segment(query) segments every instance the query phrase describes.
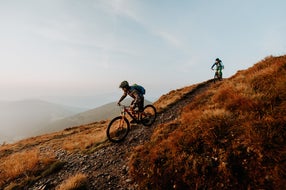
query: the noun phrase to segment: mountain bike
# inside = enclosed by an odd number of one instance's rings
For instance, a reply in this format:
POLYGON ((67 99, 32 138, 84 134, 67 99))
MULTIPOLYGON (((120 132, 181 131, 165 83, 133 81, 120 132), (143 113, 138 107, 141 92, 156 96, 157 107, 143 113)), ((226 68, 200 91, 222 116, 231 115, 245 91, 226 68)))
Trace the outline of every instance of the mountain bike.
MULTIPOLYGON (((213 79, 214 83, 218 80, 221 81, 222 79, 222 72, 218 70, 216 70, 214 77, 214 81, 213 79)), ((212 70, 214 70, 213 68, 212 70)))
POLYGON ((120 105, 121 109, 121 115, 116 117, 111 120, 107 128, 106 133, 108 138, 111 142, 115 142, 115 143, 123 141, 127 136, 130 130, 130 123, 129 119, 131 118, 133 123, 134 122, 138 124, 142 124, 145 126, 151 126, 155 121, 157 114, 155 107, 152 105, 146 105, 143 110, 142 112, 136 111, 132 108, 129 106, 124 105, 120 105))

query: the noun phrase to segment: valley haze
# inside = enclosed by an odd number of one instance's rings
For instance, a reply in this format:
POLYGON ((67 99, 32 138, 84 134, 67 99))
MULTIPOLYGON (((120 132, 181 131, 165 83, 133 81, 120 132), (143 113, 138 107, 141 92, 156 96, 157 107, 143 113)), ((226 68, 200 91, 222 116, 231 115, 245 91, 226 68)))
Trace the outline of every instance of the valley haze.
MULTIPOLYGON (((91 109, 87 108, 68 106, 66 105, 53 103, 41 100, 33 99, 17 101, 0 101, 0 144, 4 143, 10 143, 26 138, 43 134, 57 131, 62 130, 66 128, 90 123, 98 121, 103 120, 109 119, 116 116, 120 114, 120 111, 115 101, 107 103, 97 107, 91 109)), ((125 103, 128 104, 130 103, 130 99, 126 97, 125 103)), ((145 100, 145 104, 152 103, 145 100)))

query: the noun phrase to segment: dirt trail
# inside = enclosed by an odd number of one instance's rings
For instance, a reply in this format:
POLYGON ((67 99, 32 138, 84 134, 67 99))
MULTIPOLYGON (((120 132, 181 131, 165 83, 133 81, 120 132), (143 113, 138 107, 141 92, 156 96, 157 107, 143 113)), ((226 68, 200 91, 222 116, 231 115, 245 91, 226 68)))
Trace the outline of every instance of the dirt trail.
MULTIPOLYGON (((172 105, 170 105, 168 109, 158 115, 155 124, 151 127, 145 127, 141 125, 131 125, 131 131, 124 142, 116 144, 107 142, 106 146, 90 154, 70 153, 70 154, 63 150, 53 150, 57 156, 58 159, 66 163, 60 171, 38 181, 28 188, 26 189, 53 189, 68 177, 76 174, 77 173, 85 173, 88 177, 89 185, 89 189, 100 189, 109 190, 114 189, 118 190, 122 189, 136 189, 136 184, 129 178, 127 162, 128 158, 134 147, 135 147, 149 140, 155 127, 159 124, 174 120, 180 116, 182 108, 191 101, 197 95, 204 92, 212 83, 212 79, 198 85, 197 87, 187 94, 181 99, 172 105)), ((48 147, 43 147, 41 151, 47 151, 48 147)))

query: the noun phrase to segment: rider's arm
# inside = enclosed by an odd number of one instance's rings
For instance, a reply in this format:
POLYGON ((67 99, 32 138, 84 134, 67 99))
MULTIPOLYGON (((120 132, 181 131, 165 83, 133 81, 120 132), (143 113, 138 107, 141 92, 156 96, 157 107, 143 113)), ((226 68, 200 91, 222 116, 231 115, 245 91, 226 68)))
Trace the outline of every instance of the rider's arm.
POLYGON ((214 63, 211 68, 213 71, 213 67, 217 64, 215 63, 214 63))
POLYGON ((124 93, 119 100, 117 104, 120 104, 121 101, 124 100, 127 95, 127 92, 124 92, 124 93))

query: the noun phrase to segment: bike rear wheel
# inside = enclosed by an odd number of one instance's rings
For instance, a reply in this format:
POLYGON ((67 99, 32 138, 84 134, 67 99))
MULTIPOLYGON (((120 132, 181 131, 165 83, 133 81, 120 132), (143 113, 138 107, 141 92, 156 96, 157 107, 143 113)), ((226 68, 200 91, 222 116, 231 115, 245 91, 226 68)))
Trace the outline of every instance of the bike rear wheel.
POLYGON ((145 126, 150 126, 155 122, 157 115, 156 108, 152 105, 148 105, 146 106, 145 106, 143 111, 141 115, 141 123, 145 126))
POLYGON ((108 138, 111 142, 115 142, 116 143, 120 142, 124 140, 128 134, 130 130, 130 124, 128 120, 125 117, 119 116, 112 119, 107 128, 107 129, 106 133, 108 138))

